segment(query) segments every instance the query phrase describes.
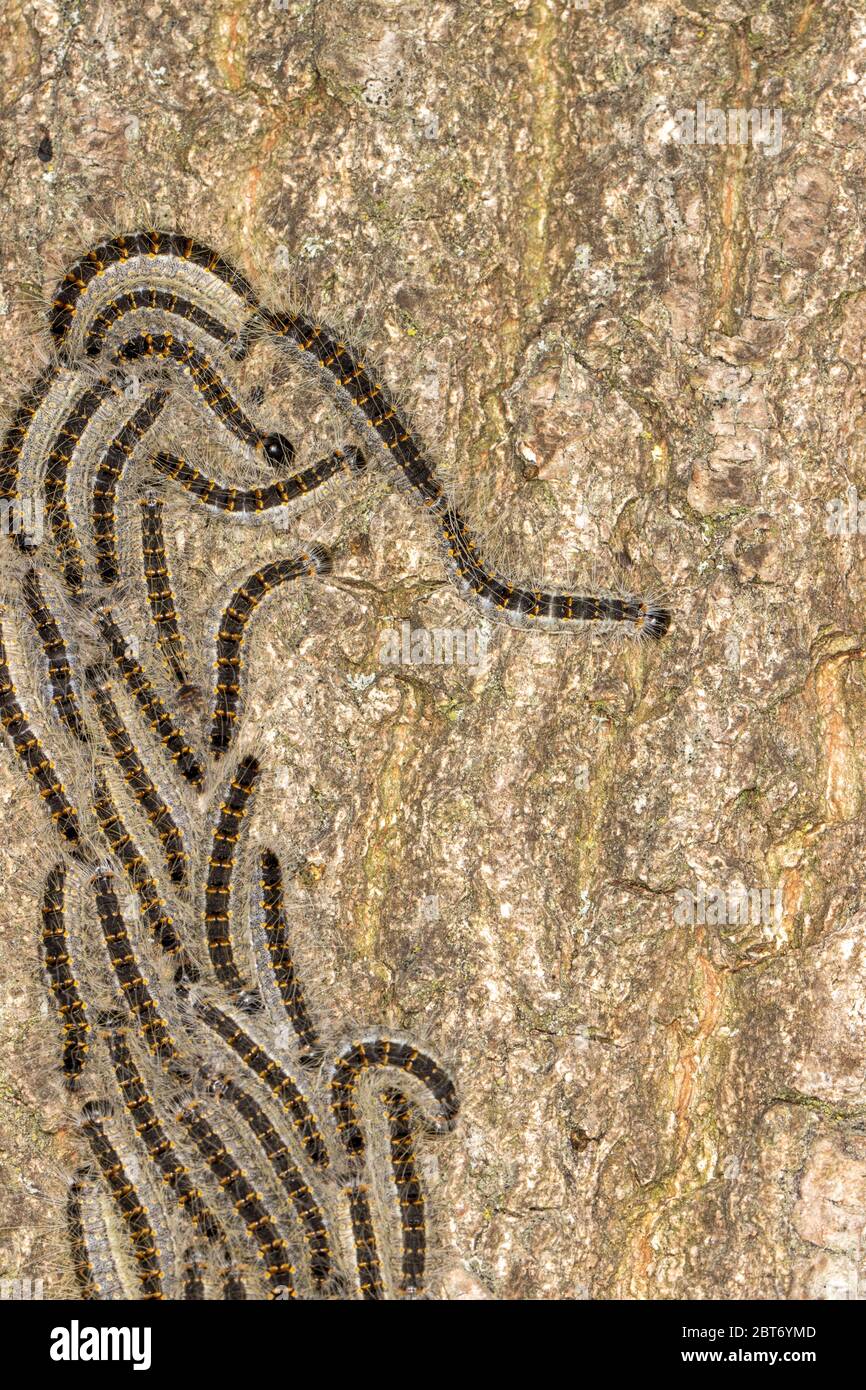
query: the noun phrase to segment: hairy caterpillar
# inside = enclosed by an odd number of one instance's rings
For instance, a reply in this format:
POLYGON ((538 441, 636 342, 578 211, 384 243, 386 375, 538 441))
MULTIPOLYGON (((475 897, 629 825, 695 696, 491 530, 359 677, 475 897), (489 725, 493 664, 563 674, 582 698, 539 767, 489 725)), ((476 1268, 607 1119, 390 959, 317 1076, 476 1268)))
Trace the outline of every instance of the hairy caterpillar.
POLYGON ((186 1262, 184 1267, 183 1288, 183 1297, 185 1301, 202 1301, 205 1297, 204 1266, 197 1258, 194 1250, 190 1249, 186 1253, 186 1262))
POLYGON ((365 1142, 357 1117, 356 1096, 359 1079, 363 1072, 372 1068, 393 1068, 405 1071, 426 1086, 437 1103, 440 1112, 437 1122, 444 1129, 450 1127, 459 1107, 453 1083, 448 1075, 431 1058, 408 1043, 388 1038, 370 1037, 350 1044, 339 1052, 332 1067, 330 1080, 331 1106, 337 1128, 350 1160, 363 1159, 365 1142))
POLYGON ((276 561, 249 575, 233 594, 225 610, 217 633, 215 666, 218 678, 214 690, 214 712, 210 740, 212 752, 218 756, 226 751, 231 741, 240 702, 242 649, 246 626, 255 609, 278 586, 305 575, 314 576, 330 573, 331 558, 323 548, 317 547, 310 553, 288 560, 276 561))
POLYGON ((135 447, 160 416, 169 394, 163 390, 154 390, 142 406, 135 410, 115 438, 111 440, 102 457, 93 487, 91 513, 97 570, 102 581, 107 585, 115 583, 119 577, 116 526, 116 504, 117 488, 127 465, 133 457, 135 447))
POLYGON ((88 1187, 88 1168, 82 1167, 76 1174, 69 1186, 66 1205, 66 1219, 74 1276, 80 1298, 84 1300, 99 1299, 101 1291, 88 1245, 83 1212, 83 1199, 88 1187))
POLYGON ((54 765, 45 754, 39 741, 27 722, 27 718, 18 700, 9 668, 2 626, 0 622, 0 721, 12 744, 14 751, 37 786, 56 826, 65 840, 83 857, 80 824, 77 810, 68 800, 63 784, 57 776, 54 765))
POLYGON ((269 1281, 277 1290, 286 1290, 291 1298, 295 1296, 294 1267, 289 1259, 286 1242, 279 1234, 271 1216, 245 1174, 202 1112, 201 1102, 191 1102, 177 1115, 177 1120, 187 1131, 222 1187, 229 1195, 238 1214, 242 1216, 249 1234, 257 1245, 259 1254, 266 1266, 269 1281))
POLYGON ((264 1084, 277 1101, 284 1113, 291 1116, 292 1129, 296 1131, 309 1162, 317 1169, 327 1168, 330 1162, 328 1151, 317 1120, 296 1080, 242 1028, 227 1014, 213 1005, 197 999, 194 1005, 194 1012, 242 1061, 264 1084))
POLYGON ((221 1077, 215 1087, 218 1097, 232 1104, 249 1126, 278 1176, 290 1199, 303 1229, 304 1239, 307 1246, 311 1277, 317 1286, 324 1287, 332 1274, 333 1263, 329 1236, 322 1212, 309 1185, 305 1182, 299 1169, 292 1161, 289 1150, 262 1109, 250 1095, 229 1078, 221 1077))
POLYGON ((164 1277, 152 1227, 146 1209, 141 1203, 137 1191, 129 1179, 120 1157, 105 1132, 100 1104, 88 1102, 84 1108, 83 1132, 89 1143, 127 1232, 137 1266, 142 1298, 147 1299, 162 1299, 164 1277))
POLYGON ((224 283, 244 302, 251 307, 257 303, 251 285, 239 272, 208 247, 180 234, 145 230, 128 235, 121 235, 90 250, 69 268, 55 294, 50 319, 51 332, 62 345, 68 337, 81 295, 92 283, 96 277, 104 275, 112 266, 139 257, 172 256, 201 268, 224 283))
POLYGON ((426 1243, 424 1214, 425 1202, 415 1160, 413 1130, 409 1104, 405 1096, 395 1088, 386 1088, 380 1095, 389 1130, 389 1142, 393 1181, 396 1189, 401 1217, 402 1259, 402 1293, 414 1294, 423 1284, 426 1254, 426 1243))
POLYGON ((215 509, 234 514, 257 514, 288 505, 312 492, 342 472, 352 474, 364 472, 365 460, 357 448, 335 451, 320 461, 284 479, 279 478, 267 484, 246 489, 225 485, 203 474, 183 459, 159 453, 149 460, 150 466, 167 478, 178 482, 201 503, 215 509))
POLYGON ((179 1209, 198 1235, 221 1253, 221 1262, 227 1273, 231 1268, 232 1262, 227 1235, 219 1219, 204 1199, 202 1192, 192 1181, 186 1168, 179 1159, 175 1144, 168 1136, 136 1067, 122 1030, 115 1028, 107 1033, 108 1046, 118 1085, 126 1106, 142 1139, 149 1159, 158 1169, 165 1184, 173 1194, 179 1209))
POLYGON ((114 660, 123 679, 143 713, 150 727, 157 732, 163 744, 187 781, 198 789, 203 785, 204 769, 187 742, 186 737, 155 690, 138 660, 129 654, 129 642, 116 622, 110 610, 104 609, 99 616, 100 628, 109 653, 114 660))
POLYGON ((162 518, 163 504, 160 499, 143 498, 141 522, 144 569, 152 621, 157 633, 157 641, 171 676, 178 687, 181 700, 191 691, 186 668, 187 664, 185 642, 180 629, 167 559, 162 518))
POLYGON ((260 887, 263 922, 271 965, 284 1007, 302 1050, 302 1062, 321 1061, 322 1054, 319 1036, 309 1012, 287 939, 287 927, 283 898, 283 877, 279 859, 272 851, 266 850, 260 856, 260 887))
POLYGON ((48 679, 52 701, 61 720, 79 742, 87 742, 75 691, 65 643, 54 615, 47 602, 35 570, 31 569, 24 576, 22 590, 28 613, 41 642, 48 665, 48 679))
POLYGON ((368 1193, 369 1189, 366 1183, 354 1179, 346 1188, 350 1212, 355 1250, 355 1257, 358 1279, 362 1295, 366 1300, 378 1300, 384 1297, 384 1287, 378 1249, 368 1193))
POLYGON ((93 791, 93 809, 100 829, 117 861, 125 871, 138 897, 142 919, 149 928, 154 941, 169 955, 178 955, 185 960, 183 946, 170 916, 166 911, 163 899, 159 896, 156 882, 149 871, 147 862, 130 836, 113 800, 105 780, 97 776, 93 791))
POLYGON ((97 914, 110 959, 128 1008, 138 1022, 149 1049, 163 1062, 176 1057, 177 1049, 138 966, 114 889, 112 875, 102 872, 92 880, 97 914))
POLYGON ((65 921, 65 893, 66 871, 61 863, 49 872, 44 887, 42 913, 43 920, 42 937, 45 965, 55 1002, 63 1021, 63 1042, 62 1065, 67 1084, 74 1085, 81 1072, 89 1048, 88 1037, 90 1029, 85 1008, 70 959, 65 921))
POLYGON ((70 518, 67 497, 68 470, 76 448, 91 418, 111 391, 117 388, 111 380, 101 380, 82 394, 61 426, 47 459, 45 473, 45 499, 47 516, 66 584, 75 595, 81 592, 84 580, 84 572, 80 544, 70 518))
POLYGON ((232 874, 235 861, 235 848, 246 811, 260 774, 259 765, 255 758, 248 756, 242 760, 222 802, 214 831, 205 890, 205 926, 208 949, 216 978, 232 998, 243 994, 243 984, 235 962, 230 932, 231 909, 230 904, 232 874))

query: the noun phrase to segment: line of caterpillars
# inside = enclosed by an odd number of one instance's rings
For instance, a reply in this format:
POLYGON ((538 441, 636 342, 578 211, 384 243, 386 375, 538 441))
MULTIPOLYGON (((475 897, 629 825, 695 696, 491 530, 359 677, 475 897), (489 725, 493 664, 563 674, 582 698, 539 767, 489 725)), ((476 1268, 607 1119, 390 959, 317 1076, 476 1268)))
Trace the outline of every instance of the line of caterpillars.
MULTIPOLYGON (((241 1223, 257 1254, 273 1296, 296 1297, 299 1276, 278 1216, 270 1210, 194 1090, 202 1087, 241 1123, 294 1214, 305 1253, 302 1286, 329 1297, 346 1293, 330 1223, 336 1219, 335 1193, 345 1201, 354 1245, 355 1288, 363 1298, 382 1298, 387 1288, 376 1231, 357 1090, 362 1071, 381 1067, 402 1070, 428 1092, 438 1114, 426 1129, 449 1129, 458 1111, 453 1085, 435 1062, 406 1042, 377 1036, 348 1044, 323 1074, 328 1050, 314 1021, 291 953, 280 862, 270 849, 259 853, 259 913, 274 984, 295 1038, 301 1082, 235 1016, 263 1018, 260 991, 241 977, 230 928, 236 849, 260 771, 256 758, 242 757, 230 777, 215 819, 203 883, 203 934, 212 975, 207 976, 160 891, 159 877, 129 830, 100 761, 93 767, 85 828, 14 684, 0 625, 0 714, 12 747, 37 786, 71 859, 58 861, 45 880, 42 907, 43 961, 62 1025, 62 1067, 68 1086, 84 1096, 94 1074, 93 1029, 110 1061, 119 1098, 138 1142, 191 1229, 182 1255, 181 1297, 202 1298, 212 1286, 213 1252, 222 1297, 246 1298, 250 1274, 240 1266, 226 1213, 241 1223), (84 888, 121 1008, 92 1007, 77 973, 67 922, 70 873, 84 888), (172 968, 161 1002, 147 979, 135 944, 138 926, 172 968), (101 836, 136 903, 133 930, 113 871, 100 859, 91 825, 101 836), (184 1135, 219 1199, 207 1202, 171 1132, 184 1135), (230 1072, 238 1060, 285 1120, 286 1132, 230 1072), (308 1097, 325 1075, 328 1125, 322 1126, 308 1097), (209 1034, 225 1055, 220 1068, 190 1040, 209 1034), (145 1053, 139 1063, 132 1052, 128 1028, 136 1029, 145 1053), (156 1067, 157 1090, 149 1090, 141 1067, 156 1067), (169 1100, 169 1123, 159 1112, 169 1100), (214 1002, 220 988, 228 1007, 214 1002)), ((104 750, 134 810, 158 841, 171 892, 187 897, 196 885, 184 833, 117 703, 115 684, 143 721, 171 771, 197 796, 206 789, 209 768, 154 683, 109 602, 90 598, 88 557, 73 522, 68 488, 78 446, 103 403, 118 391, 117 369, 130 362, 154 360, 183 375, 221 427, 274 463, 290 465, 294 450, 284 436, 257 432, 204 352, 169 332, 127 337, 111 356, 110 370, 80 391, 55 431, 44 458, 45 506, 59 580, 69 596, 63 622, 80 609, 102 644, 103 657, 87 664, 79 684, 60 622, 39 572, 42 557, 29 536, 12 536, 29 561, 21 576, 23 608, 38 640, 52 713, 74 743, 104 750)), ((84 1098, 80 1124, 94 1167, 79 1169, 68 1188, 67 1223, 76 1282, 83 1298, 102 1297, 98 1263, 83 1211, 96 1174, 101 1176, 126 1236, 143 1298, 163 1298, 168 1282, 155 1232, 162 1224, 141 1199, 124 1155, 130 1142, 112 1100, 84 1098)), ((316 548, 308 554, 263 566, 234 589, 217 629, 210 758, 228 755, 237 732, 244 639, 252 613, 275 588, 298 577, 327 574, 330 557, 316 548)), ((399 1216, 400 1274, 391 1287, 407 1297, 423 1292, 428 1251, 425 1203, 413 1146, 420 1112, 406 1094, 390 1086, 378 1094, 389 1143, 392 1194, 399 1216)), ((205 477, 187 461, 158 453, 149 459, 155 477, 176 481, 197 501, 228 514, 258 513, 289 504, 341 473, 358 475, 366 464, 359 450, 350 446, 293 475, 243 490, 205 477)), ((102 450, 95 468, 90 514, 97 580, 109 589, 121 579, 116 527, 117 489, 171 395, 159 384, 102 450)), ((151 492, 141 500, 141 547, 147 603, 157 646, 179 705, 194 692, 163 532, 162 499, 151 492)), ((124 315, 144 308, 180 317, 220 343, 238 343, 218 318, 176 293, 150 286, 124 292, 102 308, 86 333, 85 354, 96 357, 124 315)), ((54 379, 55 368, 45 371, 15 413, 0 452, 0 501, 16 499, 19 463, 54 379)), ((59 294, 51 327, 61 340, 98 265, 88 258, 59 294)), ((184 240, 184 257, 218 275, 225 263, 184 240)), ((148 233, 148 255, 160 255, 162 240, 148 233)))
MULTIPOLYGON (((128 314, 148 308, 199 328, 239 360, 261 335, 284 345, 328 375, 333 389, 348 410, 364 422, 377 442, 380 457, 394 465, 400 479, 436 522, 451 572, 464 592, 490 611, 519 626, 542 626, 546 631, 579 623, 622 624, 639 635, 659 639, 669 630, 670 611, 640 598, 572 594, 532 587, 510 580, 483 563, 477 543, 385 385, 370 374, 360 354, 331 329, 301 313, 271 310, 260 305, 249 281, 214 250, 179 234, 149 230, 111 239, 95 247, 72 266, 55 293, 51 315, 51 331, 62 353, 75 323, 101 279, 119 265, 140 261, 146 267, 158 264, 161 258, 198 267, 231 290, 248 312, 243 325, 233 334, 181 294, 165 292, 156 298, 146 270, 138 271, 138 283, 104 303, 85 332, 84 352, 96 359, 108 349, 109 333, 128 314)), ((268 458, 285 460, 285 444, 280 436, 260 436, 205 355, 172 333, 134 335, 113 350, 114 363, 156 359, 173 363, 190 376, 202 399, 238 438, 262 449, 268 458)), ((0 499, 15 495, 15 439, 9 454, 0 460, 0 499)))
MULTIPOLYGON (((310 1287, 332 1295, 336 1285, 332 1241, 324 1211, 300 1159, 320 1174, 332 1166, 325 1136, 298 1083, 224 1010, 197 996, 185 981, 177 991, 191 1013, 214 1033, 273 1097, 290 1122, 288 1144, 261 1105, 228 1074, 215 1075, 210 1064, 189 1060, 171 1032, 142 972, 110 873, 101 871, 89 883, 106 949, 126 1012, 175 1092, 187 1090, 194 1070, 216 1098, 236 1110, 289 1199, 302 1232, 310 1287)), ((327 1071, 331 1118, 347 1168, 338 1164, 334 1180, 342 1184, 352 1226, 359 1291, 364 1298, 382 1298, 385 1289, 365 1175, 366 1150, 358 1113, 357 1087, 362 1073, 375 1068, 400 1069, 427 1088, 437 1108, 428 1128, 450 1129, 459 1107, 451 1078, 426 1054, 405 1041, 378 1036, 356 1040, 340 1051, 327 1071)), ((180 1157, 130 1051, 124 1014, 101 1014, 96 1030, 108 1049, 122 1102, 148 1157, 196 1234, 219 1251, 223 1297, 245 1296, 243 1275, 233 1263, 228 1236, 180 1157)), ((187 1098, 172 1119, 186 1131, 255 1240, 275 1296, 295 1297, 295 1269, 273 1216, 196 1098, 187 1098)), ((403 1093, 391 1086, 379 1094, 389 1135, 393 1187, 399 1212, 402 1250, 400 1293, 415 1296, 423 1290, 427 1242, 424 1198, 415 1160, 413 1108, 403 1093)), ((114 1112, 110 1104, 87 1101, 82 1129, 102 1170, 138 1265, 143 1297, 161 1297, 165 1278, 147 1211, 125 1169, 119 1147, 105 1130, 114 1112)), ((90 1046, 91 1028, 71 962, 64 922, 64 870, 60 865, 48 876, 43 905, 43 943, 45 963, 63 1022, 63 1066, 68 1079, 78 1090, 90 1046)), ((305 1049, 301 1068, 317 1068, 323 1055, 284 934, 268 933, 280 942, 273 973, 285 992, 286 1014, 305 1049)), ((266 914, 283 919, 283 908, 276 889, 279 861, 268 851, 263 857, 262 904, 266 914)), ((75 1273, 82 1296, 99 1297, 98 1283, 74 1239, 75 1273)), ((75 1235, 75 1193, 70 1191, 70 1236, 75 1235)), ((191 1281, 184 1296, 195 1296, 198 1281, 191 1281)))

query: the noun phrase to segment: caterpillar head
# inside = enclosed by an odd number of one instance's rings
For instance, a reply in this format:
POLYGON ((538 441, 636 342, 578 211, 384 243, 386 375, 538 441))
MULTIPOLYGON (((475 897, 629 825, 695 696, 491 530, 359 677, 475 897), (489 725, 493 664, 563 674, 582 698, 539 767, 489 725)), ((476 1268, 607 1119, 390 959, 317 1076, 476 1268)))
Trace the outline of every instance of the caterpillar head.
POLYGON ((268 460, 277 465, 289 466, 294 458, 295 450, 291 441, 283 435, 278 433, 273 433, 266 436, 262 442, 262 448, 268 460))

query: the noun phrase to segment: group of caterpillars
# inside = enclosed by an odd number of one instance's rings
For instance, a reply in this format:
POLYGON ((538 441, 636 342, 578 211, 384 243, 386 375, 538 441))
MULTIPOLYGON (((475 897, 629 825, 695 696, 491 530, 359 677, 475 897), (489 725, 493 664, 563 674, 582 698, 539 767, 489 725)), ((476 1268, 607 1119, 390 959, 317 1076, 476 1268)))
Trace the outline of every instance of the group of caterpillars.
POLYGON ((66 1219, 77 1288, 85 1298, 418 1297, 426 1291, 431 1237, 417 1135, 450 1131, 458 1114, 457 1090, 443 1067, 405 1038, 373 1030, 329 1048, 312 1016, 297 969, 285 900, 284 867, 271 847, 257 847, 252 904, 242 901, 238 870, 263 769, 259 757, 242 749, 243 666, 249 620, 273 590, 331 569, 323 547, 265 563, 235 585, 211 633, 212 689, 201 689, 166 535, 164 498, 181 491, 214 516, 268 520, 330 483, 377 465, 419 502, 438 530, 451 577, 485 613, 545 631, 619 627, 655 639, 670 625, 668 611, 634 597, 571 594, 520 586, 485 565, 472 534, 387 391, 348 342, 304 313, 264 308, 241 272, 203 244, 180 234, 149 230, 104 241, 75 261, 54 293, 50 316, 53 355, 12 415, 0 452, 0 500, 9 550, 0 636, 0 715, 10 746, 36 786, 54 825, 57 852, 42 889, 43 962, 62 1028, 62 1072, 77 1107, 82 1158, 69 1187, 66 1219), (236 366, 263 342, 316 376, 359 439, 298 470, 289 438, 257 426, 234 381, 236 366), (220 434, 223 477, 160 449, 160 424, 180 399, 220 434), (154 639, 142 653, 122 614, 137 578, 154 639), (250 932, 264 942, 266 965, 241 948, 236 924, 248 906, 250 932), (138 508, 140 527, 135 551, 125 548, 120 517, 138 508), (186 714, 207 708, 201 748, 185 731, 186 714), (18 523, 24 515, 44 518, 42 536, 18 523), (189 848, 201 839, 208 845, 198 863, 189 848), (386 1143, 378 1150, 367 1131, 378 1128, 386 1143), (249 484, 251 466, 272 475, 249 484), (18 655, 36 640, 36 661, 18 655), (281 1037, 275 1011, 290 1025, 281 1037))

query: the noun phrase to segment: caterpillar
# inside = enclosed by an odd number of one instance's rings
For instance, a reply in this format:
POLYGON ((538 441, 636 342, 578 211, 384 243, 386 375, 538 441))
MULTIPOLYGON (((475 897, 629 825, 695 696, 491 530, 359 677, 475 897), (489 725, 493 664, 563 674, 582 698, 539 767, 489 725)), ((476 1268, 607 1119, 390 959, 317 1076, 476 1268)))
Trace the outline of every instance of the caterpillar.
POLYGON ((201 243, 180 234, 144 230, 131 234, 118 236, 91 249, 69 268, 56 290, 50 311, 50 327, 55 340, 62 345, 68 336, 75 316, 79 311, 79 300, 96 278, 105 276, 111 267, 139 257, 172 257, 203 269, 226 285, 252 309, 256 302, 252 286, 237 270, 215 252, 201 243))
POLYGON ((418 1174, 414 1150, 414 1139, 409 1102, 398 1089, 392 1087, 380 1092, 380 1098, 387 1121, 392 1175, 399 1207, 402 1245, 401 1292, 404 1296, 417 1296, 423 1289, 426 1258, 425 1211, 424 1197, 418 1174))
MULTIPOLYGON (((19 462, 30 425, 47 396, 56 376, 56 367, 46 367, 26 394, 13 414, 0 451, 0 500, 8 510, 11 504, 18 498, 19 462)), ((19 549, 28 550, 32 548, 32 544, 27 536, 18 531, 12 533, 19 549)))
POLYGON ((192 1101, 177 1114, 177 1120, 187 1131, 219 1183, 232 1199, 236 1211, 245 1222, 247 1230, 254 1240, 272 1286, 294 1298, 294 1267, 288 1257, 287 1243, 279 1234, 270 1214, 245 1174, 203 1113, 200 1102, 192 1101))
POLYGON ((201 472, 181 457, 159 453, 149 459, 149 465, 164 477, 177 482, 204 506, 235 515, 256 515, 278 508, 283 508, 313 492, 342 473, 350 477, 363 473, 367 462, 359 449, 348 447, 344 450, 335 450, 326 457, 286 478, 277 478, 266 484, 243 489, 227 485, 201 472))
POLYGON ((182 1296, 185 1301, 202 1301, 205 1297, 204 1266, 198 1259, 194 1250, 190 1249, 186 1251, 183 1278, 183 1287, 182 1296))
POLYGON ((409 1043, 384 1037, 370 1037, 349 1044, 339 1051, 332 1065, 330 1075, 331 1108, 337 1129, 350 1160, 356 1162, 363 1158, 365 1150, 363 1131, 358 1121, 356 1096, 359 1078, 364 1071, 373 1068, 395 1068, 405 1072, 425 1085, 437 1103, 439 1114, 435 1123, 446 1130, 452 1126, 459 1109, 459 1103, 452 1080, 440 1066, 409 1043))
POLYGON ((149 1049, 164 1063, 177 1056, 177 1050, 138 966, 114 889, 112 876, 108 873, 100 873, 92 880, 97 914, 108 953, 127 1006, 138 1022, 149 1049))
POLYGON ((156 882, 149 872, 146 860, 129 834, 103 777, 97 776, 94 782, 93 807, 99 827, 116 859, 127 875, 138 897, 142 919, 150 930, 152 937, 166 954, 179 956, 182 962, 186 959, 183 945, 163 901, 158 894, 156 882))
POLYGON ((370 1205, 367 1185, 361 1181, 355 1180, 346 1187, 355 1248, 355 1259, 361 1295, 364 1300, 378 1300, 384 1298, 384 1287, 375 1231, 370 1205))
POLYGON ((236 965, 230 932, 231 914, 231 884, 235 858, 235 850, 248 803, 260 775, 259 764, 255 758, 248 756, 241 761, 222 802, 214 831, 205 890, 205 927, 208 949, 216 978, 231 997, 249 998, 236 965))
POLYGON ((220 1037, 275 1097, 283 1111, 292 1117, 292 1128, 297 1133, 308 1160, 315 1169, 327 1168, 330 1161, 327 1148, 316 1118, 299 1086, 293 1077, 222 1010, 202 1000, 197 1000, 194 1005, 194 1013, 220 1037))
POLYGON ((157 636, 157 641, 169 672, 179 689, 178 693, 181 700, 193 690, 187 674, 186 645, 180 629, 172 588, 164 537, 162 520, 163 504, 161 499, 143 498, 141 518, 142 548, 144 571, 152 620, 157 636))
POLYGON ((139 661, 131 655, 128 642, 109 609, 102 609, 98 621, 106 646, 127 686, 150 726, 159 736, 172 761, 191 785, 200 789, 204 780, 204 769, 187 742, 186 737, 147 677, 139 661))
POLYGON ((120 1157, 106 1134, 100 1104, 95 1102, 87 1102, 84 1107, 82 1128, 127 1232, 137 1266, 142 1298, 146 1300, 161 1300, 164 1296, 163 1286, 164 1276, 154 1234, 146 1208, 141 1204, 137 1191, 129 1179, 120 1157))
POLYGON ((289 1150, 264 1112, 254 1099, 230 1078, 220 1076, 216 1088, 219 1097, 233 1105, 252 1131, 290 1199, 300 1222, 307 1247, 311 1278, 318 1287, 324 1288, 332 1275, 333 1261, 327 1228, 322 1211, 309 1185, 292 1159, 289 1150))
POLYGON ((127 314, 136 310, 158 311, 191 324, 219 342, 234 344, 234 336, 221 321, 196 304, 174 292, 154 287, 143 286, 111 299, 88 327, 84 344, 84 352, 87 357, 98 357, 103 350, 111 328, 127 314))
POLYGON ((85 1189, 87 1169, 81 1168, 70 1183, 66 1204, 66 1222, 70 1246, 74 1276, 80 1298, 85 1301, 99 1298, 100 1287, 97 1281, 87 1242, 82 1209, 82 1195, 85 1189))
POLYGON ((282 871, 278 857, 271 850, 264 850, 259 858, 261 904, 264 928, 271 967, 288 1018, 302 1050, 301 1061, 305 1064, 316 1064, 322 1061, 322 1049, 318 1033, 308 1010, 302 985, 295 967, 288 941, 286 916, 284 908, 282 871))
POLYGON ((635 597, 585 596, 532 588, 515 582, 486 565, 480 557, 478 544, 401 414, 388 388, 370 375, 361 356, 330 329, 299 313, 276 313, 263 309, 258 320, 265 331, 280 339, 302 363, 312 362, 329 377, 332 389, 362 429, 380 462, 437 523, 446 563, 462 594, 472 599, 483 613, 519 627, 539 627, 547 631, 567 630, 575 624, 624 624, 624 631, 654 639, 662 638, 669 628, 671 614, 658 605, 635 597))
POLYGON ((214 690, 214 710, 210 741, 214 755, 225 753, 231 743, 234 726, 238 718, 240 695, 242 645, 248 621, 260 603, 277 587, 305 575, 312 577, 329 573, 331 566, 330 554, 320 546, 293 559, 276 561, 249 575, 233 594, 224 612, 217 632, 215 665, 217 679, 214 690))
POLYGON ((89 1048, 88 1037, 90 1030, 86 1010, 70 960, 65 920, 65 898, 66 868, 60 862, 49 873, 44 885, 42 908, 42 938, 45 967, 57 1008, 63 1020, 63 1041, 62 1066, 67 1085, 74 1087, 83 1069, 89 1048))
POLYGON ((79 859, 86 857, 82 842, 78 812, 68 799, 63 783, 58 777, 53 763, 45 754, 41 744, 29 724, 18 699, 9 668, 2 624, 0 619, 0 720, 17 756, 37 786, 41 797, 49 810, 52 821, 79 859))
POLYGON ((134 456, 136 446, 160 417, 168 399, 168 391, 158 389, 151 392, 143 404, 138 407, 103 452, 93 485, 91 509, 92 528, 98 575, 104 585, 113 585, 119 578, 116 525, 116 505, 117 489, 127 466, 134 456))
POLYGON ((196 349, 191 342, 175 339, 172 334, 141 334, 127 341, 118 349, 117 360, 124 363, 150 359, 164 360, 173 363, 189 376, 194 389, 217 418, 242 444, 265 447, 265 439, 255 427, 205 355, 196 349))
POLYGON ((67 496, 68 470, 77 446, 90 420, 105 399, 116 388, 112 380, 104 379, 89 387, 79 398, 61 426, 47 458, 45 473, 45 497, 46 511, 66 585, 75 596, 83 589, 84 569, 80 544, 70 517, 67 496))
POLYGON ((224 1263, 229 1266, 231 1262, 227 1237, 222 1224, 204 1199, 202 1192, 190 1179, 187 1167, 180 1162, 175 1145, 168 1136, 135 1065, 122 1030, 115 1028, 108 1033, 108 1046, 118 1085, 129 1113, 150 1160, 159 1170, 163 1181, 172 1192, 179 1208, 196 1233, 222 1250, 224 1263))

